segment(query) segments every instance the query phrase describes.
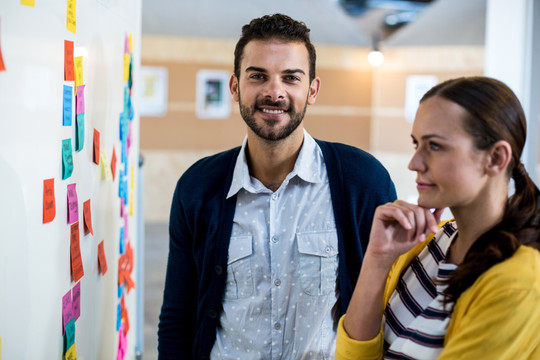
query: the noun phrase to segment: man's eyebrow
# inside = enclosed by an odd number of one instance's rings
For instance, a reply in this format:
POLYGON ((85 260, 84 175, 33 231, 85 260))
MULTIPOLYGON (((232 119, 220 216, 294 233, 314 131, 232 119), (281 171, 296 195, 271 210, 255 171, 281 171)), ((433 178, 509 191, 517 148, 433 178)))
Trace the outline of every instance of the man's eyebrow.
POLYGON ((251 66, 246 68, 245 72, 251 72, 249 71, 256 72, 263 72, 263 73, 267 72, 266 69, 254 66, 251 66))
MULTIPOLYGON (((266 73, 267 71, 266 69, 259 67, 254 66, 250 66, 246 68, 245 72, 257 72, 266 73)), ((286 69, 281 72, 284 74, 293 74, 300 73, 304 75, 305 75, 305 72, 301 69, 286 69)))
POLYGON ((305 72, 301 69, 287 69, 282 72, 282 73, 287 74, 291 74, 300 73, 304 75, 305 75, 305 72))

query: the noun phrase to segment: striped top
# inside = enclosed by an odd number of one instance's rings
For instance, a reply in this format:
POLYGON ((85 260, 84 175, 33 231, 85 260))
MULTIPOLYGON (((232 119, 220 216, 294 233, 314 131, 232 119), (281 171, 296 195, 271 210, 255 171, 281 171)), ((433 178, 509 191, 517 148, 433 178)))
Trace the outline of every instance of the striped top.
POLYGON ((406 269, 401 278, 385 309, 383 320, 384 328, 385 350, 384 359, 436 359, 443 349, 444 340, 451 313, 443 308, 442 302, 445 285, 440 285, 440 280, 445 280, 458 265, 446 263, 446 254, 453 239, 457 234, 456 222, 448 222, 443 226, 430 243, 406 269))

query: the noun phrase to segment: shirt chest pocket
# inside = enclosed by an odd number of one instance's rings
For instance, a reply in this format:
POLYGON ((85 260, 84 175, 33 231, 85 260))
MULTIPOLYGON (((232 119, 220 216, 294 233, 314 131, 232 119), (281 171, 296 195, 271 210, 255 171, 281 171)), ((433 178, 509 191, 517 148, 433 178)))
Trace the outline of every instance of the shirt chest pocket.
POLYGON ((299 275, 303 290, 307 295, 317 296, 333 294, 335 289, 337 273, 338 259, 337 233, 335 229, 328 231, 296 233, 299 255, 299 275))
POLYGON ((239 299, 248 297, 252 295, 254 286, 251 268, 251 260, 253 251, 252 246, 252 235, 248 235, 244 236, 231 237, 228 256, 227 279, 225 294, 225 299, 239 299))

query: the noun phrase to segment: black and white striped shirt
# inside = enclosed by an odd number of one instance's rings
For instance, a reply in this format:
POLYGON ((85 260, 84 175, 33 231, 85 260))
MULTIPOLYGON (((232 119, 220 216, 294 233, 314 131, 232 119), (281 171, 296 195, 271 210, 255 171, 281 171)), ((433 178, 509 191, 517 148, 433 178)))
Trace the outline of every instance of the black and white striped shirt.
POLYGON ((446 262, 446 254, 453 239, 457 234, 456 222, 448 222, 439 231, 435 237, 411 263, 406 269, 401 278, 385 309, 383 321, 384 327, 385 350, 384 359, 436 359, 443 348, 444 339, 450 318, 450 311, 443 308, 442 302, 445 285, 440 284, 441 280, 446 279, 457 266, 446 262))

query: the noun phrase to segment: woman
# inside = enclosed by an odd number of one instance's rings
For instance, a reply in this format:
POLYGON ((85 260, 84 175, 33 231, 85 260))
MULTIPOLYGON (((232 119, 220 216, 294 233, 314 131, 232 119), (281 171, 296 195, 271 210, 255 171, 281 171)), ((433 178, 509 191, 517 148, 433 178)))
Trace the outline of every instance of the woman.
POLYGON ((526 137, 526 121, 519 101, 510 89, 499 81, 484 77, 471 77, 450 80, 437 85, 425 94, 420 103, 412 129, 412 137, 415 151, 408 168, 417 173, 418 205, 398 201, 381 206, 376 210, 369 244, 358 281, 348 309, 339 324, 336 359, 540 359, 540 228, 539 193, 520 160, 526 137), (449 207, 455 219, 437 228, 442 210, 449 207), (509 178, 514 179, 515 193, 509 198, 509 178))

